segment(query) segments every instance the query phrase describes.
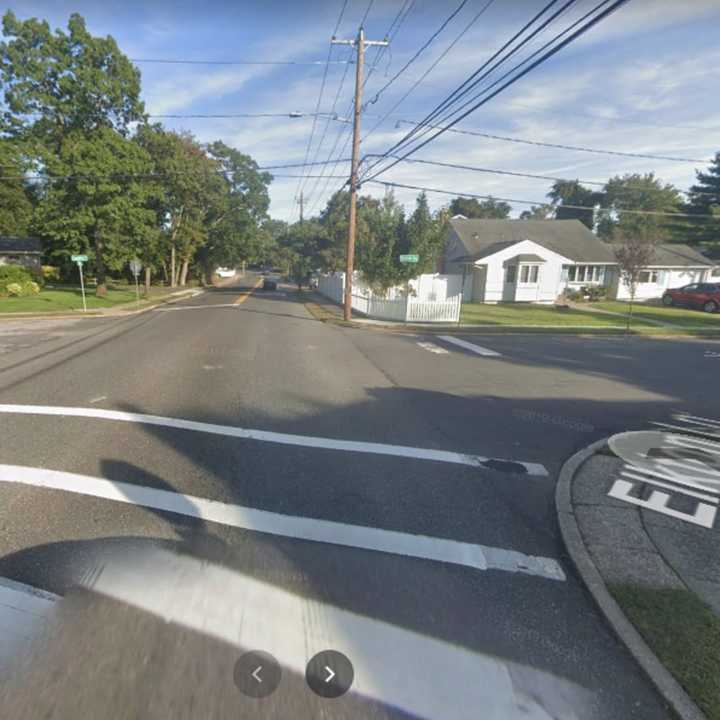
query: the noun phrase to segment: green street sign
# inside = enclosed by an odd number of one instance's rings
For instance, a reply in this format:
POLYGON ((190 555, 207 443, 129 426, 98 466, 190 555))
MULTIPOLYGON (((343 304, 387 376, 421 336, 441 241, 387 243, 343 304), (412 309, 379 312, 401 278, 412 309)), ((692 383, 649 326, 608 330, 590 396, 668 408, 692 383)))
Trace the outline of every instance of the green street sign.
POLYGON ((78 263, 87 262, 88 260, 88 256, 86 255, 72 255, 71 258, 72 261, 78 263))
POLYGON ((415 254, 408 254, 404 255, 400 255, 398 260, 402 263, 417 263, 419 260, 419 256, 415 254))

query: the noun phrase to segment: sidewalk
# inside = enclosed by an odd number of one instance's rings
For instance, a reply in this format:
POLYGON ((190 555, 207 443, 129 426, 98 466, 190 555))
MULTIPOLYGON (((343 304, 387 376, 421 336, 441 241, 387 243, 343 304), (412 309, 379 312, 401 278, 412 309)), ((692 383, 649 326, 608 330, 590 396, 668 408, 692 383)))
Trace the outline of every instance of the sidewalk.
MULTIPOLYGON (((572 562, 610 624, 682 720, 705 718, 698 706, 713 720, 720 717, 720 515, 717 511, 717 500, 720 496, 720 446, 711 430, 710 437, 689 437, 685 458, 692 458, 692 452, 706 453, 706 480, 701 478, 704 500, 691 495, 699 489, 671 481, 667 473, 662 480, 655 474, 638 472, 612 451, 607 441, 601 441, 576 454, 563 466, 555 495, 562 534, 572 562)), ((661 452, 684 436, 667 433, 631 433, 652 443, 658 437, 661 452)), ((687 471, 698 472, 699 464, 681 457, 680 462, 671 461, 679 479, 688 479, 687 471)))

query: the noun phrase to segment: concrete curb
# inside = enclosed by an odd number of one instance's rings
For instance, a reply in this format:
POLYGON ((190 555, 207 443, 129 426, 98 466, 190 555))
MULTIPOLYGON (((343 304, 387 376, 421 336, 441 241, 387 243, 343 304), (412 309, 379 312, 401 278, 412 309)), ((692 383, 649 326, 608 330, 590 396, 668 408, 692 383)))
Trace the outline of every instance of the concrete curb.
MULTIPOLYGON (((85 312, 75 311, 71 313, 63 312, 39 313, 10 313, 0 314, 0 321, 52 319, 64 320, 71 319, 88 319, 107 318, 126 317, 140 314, 161 305, 173 304, 192 296, 203 294, 207 290, 199 288, 194 288, 175 293, 169 293, 166 297, 171 299, 160 298, 138 309, 126 310, 122 307, 92 310, 85 312)), ((136 304, 132 302, 123 305, 136 304)))
POLYGON ((606 445, 607 438, 595 442, 572 456, 562 466, 556 488, 555 501, 562 538, 572 562, 585 585, 608 622, 665 700, 670 705, 681 720, 707 720, 706 717, 673 676, 660 661, 625 615, 608 590, 584 543, 571 502, 572 482, 577 471, 584 462, 606 445))

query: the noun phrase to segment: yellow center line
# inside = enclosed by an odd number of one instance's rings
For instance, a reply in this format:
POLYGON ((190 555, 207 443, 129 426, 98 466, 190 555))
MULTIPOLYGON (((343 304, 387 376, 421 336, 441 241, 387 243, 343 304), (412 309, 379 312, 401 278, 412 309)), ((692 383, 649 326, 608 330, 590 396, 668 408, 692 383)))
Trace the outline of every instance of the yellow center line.
POLYGON ((256 282, 256 284, 251 289, 242 293, 233 303, 235 305, 239 305, 246 301, 250 296, 254 290, 258 288, 262 282, 262 278, 256 282))

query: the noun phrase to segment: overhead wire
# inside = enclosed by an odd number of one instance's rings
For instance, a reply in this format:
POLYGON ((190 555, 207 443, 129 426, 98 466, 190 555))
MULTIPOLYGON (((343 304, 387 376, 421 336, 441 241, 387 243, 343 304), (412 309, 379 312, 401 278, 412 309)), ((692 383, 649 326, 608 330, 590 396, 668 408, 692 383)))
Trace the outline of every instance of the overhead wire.
MULTIPOLYGON (((484 132, 437 125, 432 125, 431 127, 454 133, 482 137, 502 141, 581 152, 627 157, 690 163, 705 163, 710 162, 711 158, 704 159, 643 153, 639 153, 595 148, 539 141, 507 136, 503 136, 484 132)), ((399 120, 398 123, 415 124, 413 121, 399 120)))
MULTIPOLYGON (((367 180, 364 182, 395 188, 409 189, 424 192, 428 192, 459 197, 500 201, 510 203, 532 205, 536 206, 546 204, 544 201, 500 197, 493 195, 478 194, 461 191, 454 191, 430 187, 380 180, 367 180)), ((663 216, 675 218, 689 218, 720 221, 720 217, 709 215, 687 213, 644 210, 636 210, 620 208, 600 208, 604 210, 614 210, 620 213, 643 215, 663 216)), ((562 203, 561 208, 581 210, 595 210, 595 206, 586 206, 562 203)))
POLYGON ((363 137, 361 142, 365 142, 370 135, 394 112, 425 79, 482 16, 496 0, 487 0, 486 4, 476 14, 466 25, 460 33, 455 38, 452 42, 428 68, 412 85, 387 113, 386 112, 363 137))
MULTIPOLYGON (((402 158, 407 157, 434 140, 460 121, 474 112, 479 108, 553 56, 558 52, 581 36, 590 29, 614 12, 629 0, 617 0, 605 8, 601 9, 608 1, 604 0, 592 12, 600 10, 600 12, 586 22, 569 35, 553 46, 548 49, 536 59, 488 95, 477 102, 451 121, 449 126, 436 132, 428 138, 416 145, 404 154, 402 158)), ((375 177, 396 164, 400 161, 396 159, 388 166, 371 176, 375 177)), ((555 39, 559 38, 568 31, 563 31, 555 39)))
MULTIPOLYGON (((321 82, 320 89, 316 106, 315 113, 319 112, 323 97, 328 74, 330 60, 332 56, 333 44, 329 43, 328 54, 321 82)), ((312 126, 305 154, 305 162, 307 163, 309 158, 316 127, 317 123, 317 115, 314 116, 312 126)), ((332 34, 333 38, 336 35, 342 21, 349 0, 344 0, 332 34)), ((297 196, 304 181, 300 179, 296 191, 297 196)))

